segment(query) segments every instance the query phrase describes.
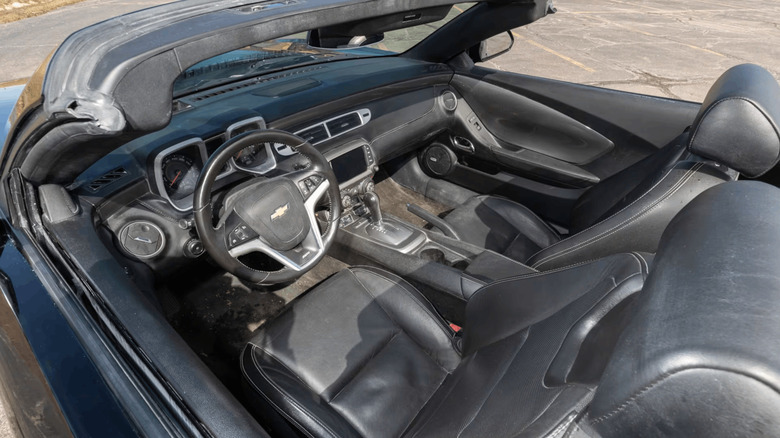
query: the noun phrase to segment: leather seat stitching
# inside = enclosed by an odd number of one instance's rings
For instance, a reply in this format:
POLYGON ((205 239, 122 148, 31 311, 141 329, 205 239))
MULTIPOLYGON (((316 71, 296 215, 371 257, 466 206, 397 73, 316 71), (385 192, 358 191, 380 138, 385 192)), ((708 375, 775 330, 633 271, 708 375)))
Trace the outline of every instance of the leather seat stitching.
MULTIPOLYGON (((499 196, 491 195, 485 195, 478 197, 482 200, 492 197, 493 198, 500 199, 504 201, 512 204, 518 207, 527 213, 536 220, 540 223, 557 238, 560 239, 560 234, 556 230, 529 208, 522 204, 507 198, 499 196)), ((482 201, 482 204, 491 209, 496 215, 500 216, 510 223, 505 216, 501 214, 497 211, 482 201)), ((518 229, 513 226, 516 230, 518 229)))
MULTIPOLYGON (((460 437, 463 432, 474 422, 499 383, 506 375, 509 369, 524 345, 525 345, 525 341, 518 345, 511 359, 507 360, 501 372, 497 377, 490 389, 485 395, 485 396, 467 424, 462 427, 457 436, 460 437)), ((502 338, 502 340, 519 333, 518 331, 508 336, 502 338)), ((526 341, 528 338, 528 334, 530 334, 530 328, 527 328, 528 332, 526 336, 526 341)))
POLYGON ((560 244, 566 243, 570 239, 597 227, 602 223, 619 215, 647 196, 656 188, 665 181, 672 171, 676 169, 677 165, 674 165, 656 183, 635 200, 611 216, 571 236, 545 248, 532 255, 528 260, 532 259, 537 255, 560 244))
POLYGON ((327 403, 332 404, 339 395, 343 392, 345 388, 349 386, 366 365, 382 351, 400 334, 403 332, 400 329, 394 333, 387 342, 383 343, 381 347, 372 352, 370 356, 366 359, 358 366, 354 367, 359 370, 356 374, 351 377, 327 403))
POLYGON ((593 237, 572 247, 542 259, 533 265, 535 268, 563 256, 579 250, 604 239, 605 238, 624 228, 628 225, 643 217, 680 190, 685 184, 704 164, 699 163, 687 172, 683 176, 674 186, 651 205, 644 209, 625 221, 612 227, 593 237))
MULTIPOLYGON (((522 274, 497 280, 490 283, 487 285, 496 285, 508 282, 525 279, 532 278, 567 270, 575 268, 586 264, 591 263, 600 259, 592 259, 590 260, 584 261, 551 270, 547 271, 530 273, 526 274, 522 274)), ((473 297, 479 290, 472 295, 472 299, 473 297)))
POLYGON ((777 127, 772 118, 768 116, 766 112, 757 104, 753 100, 737 96, 722 98, 712 104, 705 112, 699 120, 695 130, 694 130, 688 143, 688 147, 690 150, 701 127, 701 121, 705 119, 709 113, 715 109, 715 107, 722 103, 733 100, 740 100, 748 103, 757 109, 772 127, 776 135, 780 140, 780 132, 777 127))
POLYGON ((627 407, 635 400, 644 393, 648 391, 659 384, 664 380, 679 371, 669 372, 665 373, 637 391, 631 396, 608 413, 602 415, 591 421, 592 424, 597 424, 604 421, 625 409, 627 407))
MULTIPOLYGON (((422 310, 432 318, 436 324, 448 338, 451 338, 453 333, 450 329, 443 324, 441 316, 436 314, 429 309, 425 304, 420 301, 416 295, 416 289, 402 278, 380 268, 373 268, 368 269, 364 267, 357 266, 351 268, 350 271, 359 270, 375 275, 392 283, 396 283, 401 289, 405 291, 422 310), (381 275, 378 271, 389 276, 381 275), (407 288, 407 286, 413 290, 413 292, 407 288)), ((364 289, 368 290, 358 278, 358 281, 364 289)))
MULTIPOLYGON (((430 421, 435 416, 434 414, 440 410, 443 405, 443 403, 452 392, 455 388, 455 384, 451 384, 446 393, 434 409, 428 416, 420 425, 416 426, 417 432, 415 432, 414 436, 418 436, 420 430, 422 430, 430 421)), ((429 399, 424 406, 425 408, 436 393, 442 387, 440 386, 444 384, 443 380, 441 384, 429 399)), ((414 422, 417 417, 416 415, 404 431, 404 434, 414 422)), ((457 377, 457 382, 461 382, 462 378, 459 374, 457 377)), ((472 359, 478 355, 479 350, 472 355, 472 359)), ((419 415, 422 410, 416 414, 419 415)))
MULTIPOLYGON (((356 280, 363 289, 383 311, 392 322, 402 331, 404 331, 402 327, 390 314, 381 304, 376 298, 362 282, 357 277, 350 268, 350 271, 356 280)), ((434 362, 437 366, 448 374, 451 372, 446 368, 433 357, 429 353, 429 352, 410 337, 414 343, 430 359, 434 362)), ((392 281, 389 279, 385 278, 386 281, 392 281)), ((369 270, 364 272, 370 272, 369 270)))
POLYGON ((445 373, 443 377, 439 383, 436 387, 421 406, 421 407, 415 415, 415 416, 410 419, 408 423, 404 428, 400 436, 403 436, 404 434, 409 428, 413 423, 417 416, 428 404, 432 398, 433 398, 444 383, 449 375, 449 373, 445 373))
MULTIPOLYGON (((338 435, 328 426, 323 423, 319 418, 315 416, 307 409, 288 394, 269 377, 258 363, 253 353, 251 358, 254 365, 257 369, 263 379, 267 381, 271 385, 289 402, 305 415, 310 418, 334 437, 338 437, 338 435)), ((262 349, 260 349, 280 363, 275 356, 262 349)), ((253 349, 258 348, 254 345, 252 345, 253 349)), ((291 372, 288 367, 284 367, 291 372)), ((298 374, 292 373, 297 377, 298 374)), ((309 390, 312 389, 306 385, 309 390)))
MULTIPOLYGON (((301 425, 298 421, 283 410, 260 389, 251 378, 245 368, 242 360, 240 366, 245 380, 248 381, 255 391, 259 394, 269 403, 282 415, 287 419, 296 425, 296 427, 309 437, 314 438, 314 435, 301 425)), ((268 380, 261 371, 261 375, 266 381, 268 380)), ((252 363, 256 365, 254 359, 252 363)))
POLYGON ((636 401, 639 397, 646 393, 654 387, 658 385, 668 378, 676 374, 687 371, 696 370, 713 370, 735 374, 752 379, 763 384, 772 389, 776 392, 780 393, 777 389, 752 375, 750 375, 737 371, 719 367, 707 366, 691 366, 664 373, 660 376, 642 388, 636 391, 627 399, 618 405, 612 410, 592 420, 591 424, 598 424, 623 411, 632 403, 636 401))
MULTIPOLYGON (((676 165, 669 170, 669 172, 647 191, 633 202, 608 218, 603 220, 596 224, 562 241, 541 250, 529 258, 529 260, 538 254, 559 244, 565 243, 570 239, 575 237, 581 234, 596 228, 600 225, 609 220, 616 217, 647 196, 657 187, 666 180, 666 179, 676 167, 676 165)), ((687 171, 670 189, 648 208, 640 212, 622 223, 602 232, 605 233, 633 220, 637 215, 641 215, 650 210, 676 191, 690 176, 704 164, 698 163, 687 171)), ((547 261, 551 257, 556 257, 561 253, 556 253, 544 258, 533 265, 536 266, 547 261)), ((570 250, 587 243, 587 241, 581 243, 576 246, 568 249, 570 250)), ((595 238, 602 236, 598 235, 593 237, 595 238)))

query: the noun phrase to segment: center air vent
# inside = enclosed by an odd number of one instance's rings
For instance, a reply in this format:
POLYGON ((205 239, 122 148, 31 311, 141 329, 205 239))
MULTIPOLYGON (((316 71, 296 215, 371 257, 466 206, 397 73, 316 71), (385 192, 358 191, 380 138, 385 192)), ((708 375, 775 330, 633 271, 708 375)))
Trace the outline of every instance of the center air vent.
POLYGON ((330 137, 326 130, 324 125, 320 124, 306 129, 297 133, 301 137, 308 141, 308 142, 312 144, 316 144, 326 140, 330 137))
POLYGON ((329 131, 332 136, 336 136, 340 134, 348 131, 357 127, 361 126, 361 121, 360 116, 356 113, 350 113, 327 122, 326 125, 329 131))
POLYGON ((296 132, 295 134, 302 137, 314 145, 321 142, 353 130, 366 124, 371 120, 371 111, 365 108, 338 116, 296 132))

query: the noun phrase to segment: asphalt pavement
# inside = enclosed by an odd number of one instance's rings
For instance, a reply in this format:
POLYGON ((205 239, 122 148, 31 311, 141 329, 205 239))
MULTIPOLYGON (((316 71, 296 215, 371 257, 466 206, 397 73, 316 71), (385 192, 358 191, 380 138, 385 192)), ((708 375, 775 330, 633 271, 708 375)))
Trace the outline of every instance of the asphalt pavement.
MULTIPOLYGON (((512 50, 488 63, 492 68, 627 91, 701 102, 716 78, 729 67, 746 62, 762 65, 780 79, 780 3, 775 0, 686 0, 623 1, 619 0, 557 0, 558 13, 513 32, 516 41, 512 50)), ((41 15, 0 26, 0 82, 27 78, 67 35, 76 30, 117 15, 168 2, 152 0, 88 0, 41 15)), ((9 420, 0 405, 0 438, 10 438, 9 420)))

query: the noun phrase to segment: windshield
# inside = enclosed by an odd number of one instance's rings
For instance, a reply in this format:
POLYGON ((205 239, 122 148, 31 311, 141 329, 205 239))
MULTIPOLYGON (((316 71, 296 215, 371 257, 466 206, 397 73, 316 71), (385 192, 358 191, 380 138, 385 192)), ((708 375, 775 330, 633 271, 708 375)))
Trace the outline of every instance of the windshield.
MULTIPOLYGON (((395 55, 405 52, 473 5, 475 3, 462 3, 452 7, 446 17, 438 21, 390 31, 377 35, 352 37, 333 48, 314 47, 308 43, 318 31, 301 33, 256 44, 207 59, 194 65, 183 72, 174 84, 174 97, 178 97, 186 94, 284 69, 306 65, 346 59, 395 55)), ((324 40, 325 36, 319 35, 324 40)))

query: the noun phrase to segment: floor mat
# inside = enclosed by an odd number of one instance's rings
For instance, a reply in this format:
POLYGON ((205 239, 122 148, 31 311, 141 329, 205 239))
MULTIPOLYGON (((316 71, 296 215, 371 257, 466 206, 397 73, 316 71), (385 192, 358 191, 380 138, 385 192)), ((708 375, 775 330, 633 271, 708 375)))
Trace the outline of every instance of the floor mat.
POLYGON ((381 204, 381 210, 394 216, 410 224, 420 227, 426 226, 427 222, 415 215, 407 211, 406 204, 409 203, 417 205, 437 216, 441 216, 444 213, 451 211, 450 207, 428 198, 421 194, 400 185, 394 181, 388 176, 381 180, 379 176, 375 185, 375 192, 379 196, 381 204))
POLYGON ((320 263, 294 283, 278 290, 263 290, 251 288, 231 274, 203 263, 189 270, 170 282, 162 297, 168 318, 174 327, 196 353, 234 393, 240 389, 239 354, 256 329, 278 314, 288 303, 328 277, 348 266, 327 255, 320 263))

